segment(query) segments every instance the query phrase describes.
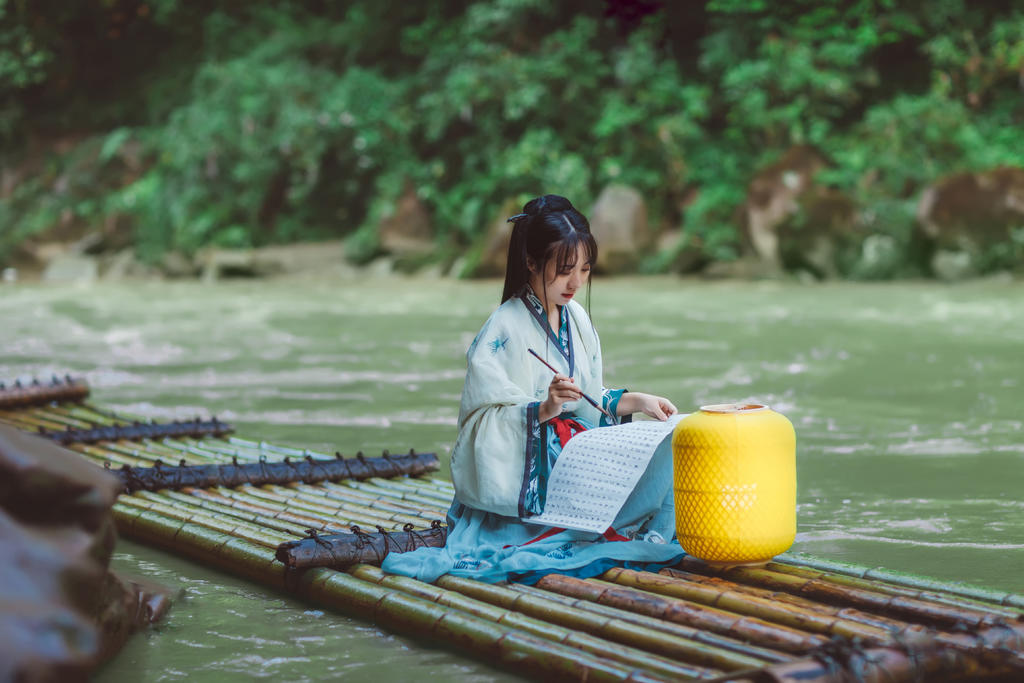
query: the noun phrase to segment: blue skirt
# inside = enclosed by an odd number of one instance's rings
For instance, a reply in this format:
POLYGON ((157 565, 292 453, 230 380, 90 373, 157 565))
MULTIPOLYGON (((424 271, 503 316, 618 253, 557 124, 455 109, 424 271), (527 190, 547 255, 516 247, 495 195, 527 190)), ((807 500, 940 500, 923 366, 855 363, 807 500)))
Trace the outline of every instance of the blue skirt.
POLYGON ((576 530, 563 530, 475 509, 455 500, 447 513, 448 535, 444 548, 421 548, 413 552, 389 554, 381 565, 385 571, 432 582, 446 573, 490 583, 513 581, 531 584, 552 572, 586 578, 599 575, 613 566, 650 570, 677 563, 685 553, 675 540, 675 519, 673 499, 671 433, 656 450, 647 468, 608 531, 602 534, 576 530))

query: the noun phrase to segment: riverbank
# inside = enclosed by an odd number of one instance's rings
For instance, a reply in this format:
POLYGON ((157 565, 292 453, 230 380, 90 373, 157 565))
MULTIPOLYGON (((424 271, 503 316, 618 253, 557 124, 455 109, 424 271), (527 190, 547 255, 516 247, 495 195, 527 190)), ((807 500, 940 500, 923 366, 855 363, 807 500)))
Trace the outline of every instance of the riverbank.
MULTIPOLYGON (((466 279, 469 257, 427 260, 384 255, 360 264, 352 263, 344 241, 300 243, 251 249, 206 248, 192 255, 171 251, 156 263, 145 263, 137 259, 131 247, 112 253, 94 251, 91 241, 67 242, 43 243, 23 252, 22 257, 0 271, 0 284, 32 283, 85 284, 100 282, 186 281, 197 280, 206 283, 236 280, 354 280, 395 276, 433 280, 441 278, 466 279)), ((753 257, 709 264, 701 272, 675 275, 682 280, 718 281, 723 280, 797 282, 808 283, 822 282, 818 276, 807 270, 786 271, 768 267, 753 257)), ((1024 279, 1024 271, 1003 270, 981 275, 958 268, 954 262, 940 282, 972 281, 991 281, 1006 282, 1024 279)), ((597 279, 605 279, 609 274, 598 272, 597 279)), ((489 270, 491 279, 501 273, 489 270)), ((907 278, 904 282, 919 280, 907 278)))

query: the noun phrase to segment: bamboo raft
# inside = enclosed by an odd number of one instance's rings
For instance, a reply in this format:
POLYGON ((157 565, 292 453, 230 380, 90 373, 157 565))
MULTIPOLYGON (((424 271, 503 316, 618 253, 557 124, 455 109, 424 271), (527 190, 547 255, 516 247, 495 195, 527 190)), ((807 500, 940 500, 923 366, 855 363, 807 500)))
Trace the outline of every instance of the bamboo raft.
MULTIPOLYGON (((549 574, 536 585, 488 584, 447 575, 432 584, 386 573, 372 564, 356 563, 343 570, 277 558, 279 547, 325 544, 325 536, 374 529, 405 533, 412 544, 443 544, 442 520, 454 494, 450 482, 422 473, 424 460, 410 453, 417 476, 393 476, 372 458, 347 459, 228 436, 224 423, 177 423, 155 430, 86 402, 88 391, 79 381, 57 379, 46 385, 0 387, 0 422, 53 439, 98 465, 122 473, 126 488, 113 509, 120 534, 401 633, 452 649, 529 678, 610 681, 712 680, 754 683, 762 681, 869 682, 1024 679, 1024 596, 789 554, 760 567, 715 568, 691 557, 657 574, 615 568, 592 580, 549 574), (216 480, 221 469, 236 478, 216 480)), ((396 457, 385 454, 380 461, 393 466, 396 457)))

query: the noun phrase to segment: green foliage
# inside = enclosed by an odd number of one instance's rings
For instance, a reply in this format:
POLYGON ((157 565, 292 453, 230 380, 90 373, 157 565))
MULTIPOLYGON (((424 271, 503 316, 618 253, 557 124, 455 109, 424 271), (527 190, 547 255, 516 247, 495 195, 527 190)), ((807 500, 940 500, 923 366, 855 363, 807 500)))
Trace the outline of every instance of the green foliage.
POLYGON ((685 229, 679 246, 645 260, 645 269, 668 268, 683 249, 699 248, 711 259, 735 259, 743 249, 737 216, 753 174, 794 144, 816 145, 831 161, 817 179, 852 196, 863 209, 866 234, 884 236, 851 248, 840 266, 854 278, 898 275, 910 249, 915 199, 926 185, 949 172, 1024 164, 1024 114, 1018 80, 1024 57, 1024 13, 985 2, 860 0, 848 2, 729 0, 652 5, 644 17, 620 12, 621 4, 509 0, 397 3, 331 0, 316 3, 148 1, 14 3, 0 0, 0 138, 5 144, 4 164, 36 168, 0 204, 0 250, 62 222, 98 223, 113 215, 131 217, 138 253, 154 261, 167 249, 196 250, 204 245, 249 246, 301 239, 345 236, 354 260, 370 260, 381 250, 374 226, 410 184, 431 212, 441 251, 472 246, 504 200, 557 190, 585 209, 607 183, 626 183, 643 192, 655 220, 685 229), (26 141, 90 131, 72 154, 41 157, 26 141))

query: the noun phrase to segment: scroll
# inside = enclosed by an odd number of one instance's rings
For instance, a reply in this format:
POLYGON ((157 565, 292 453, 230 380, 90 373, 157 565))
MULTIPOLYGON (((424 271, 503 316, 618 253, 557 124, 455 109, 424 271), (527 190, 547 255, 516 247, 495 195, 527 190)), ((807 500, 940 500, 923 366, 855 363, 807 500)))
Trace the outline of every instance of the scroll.
POLYGON ((646 469, 654 453, 663 440, 670 437, 675 426, 685 415, 677 414, 664 421, 638 421, 616 426, 596 428, 576 434, 564 447, 553 468, 548 481, 545 509, 542 514, 528 518, 528 522, 602 533, 610 526, 646 469))

